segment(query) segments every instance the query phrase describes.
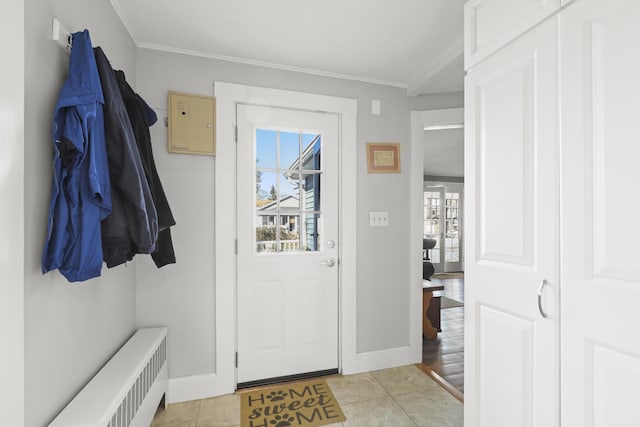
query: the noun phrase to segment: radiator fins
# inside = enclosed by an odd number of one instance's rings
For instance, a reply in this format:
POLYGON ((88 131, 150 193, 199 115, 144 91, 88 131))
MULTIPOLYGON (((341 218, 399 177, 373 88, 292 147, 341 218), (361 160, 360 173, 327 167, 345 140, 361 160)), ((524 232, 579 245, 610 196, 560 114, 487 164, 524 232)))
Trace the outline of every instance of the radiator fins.
POLYGON ((113 415, 110 422, 105 427, 129 427, 138 410, 161 369, 166 361, 167 356, 166 337, 165 337, 127 394, 113 415))

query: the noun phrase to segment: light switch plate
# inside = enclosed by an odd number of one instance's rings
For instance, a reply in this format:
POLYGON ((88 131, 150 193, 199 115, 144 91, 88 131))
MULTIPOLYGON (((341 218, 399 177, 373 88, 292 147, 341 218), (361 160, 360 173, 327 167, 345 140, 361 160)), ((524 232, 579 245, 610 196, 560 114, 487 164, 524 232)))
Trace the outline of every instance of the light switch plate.
POLYGON ((388 212, 384 211, 385 212, 377 211, 371 211, 370 214, 369 223, 370 227, 387 227, 389 224, 388 212))

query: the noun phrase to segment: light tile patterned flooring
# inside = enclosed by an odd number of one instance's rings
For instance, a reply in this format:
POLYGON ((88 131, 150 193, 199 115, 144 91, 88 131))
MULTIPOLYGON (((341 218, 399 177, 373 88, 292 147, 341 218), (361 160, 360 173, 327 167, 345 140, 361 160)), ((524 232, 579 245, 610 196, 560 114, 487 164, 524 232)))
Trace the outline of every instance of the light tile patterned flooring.
MULTIPOLYGON (((347 376, 327 376, 326 380, 347 418, 345 422, 331 425, 347 427, 463 427, 463 405, 414 365, 347 376)), ((213 398, 170 405, 166 410, 158 410, 151 427, 240 427, 240 393, 213 398)))

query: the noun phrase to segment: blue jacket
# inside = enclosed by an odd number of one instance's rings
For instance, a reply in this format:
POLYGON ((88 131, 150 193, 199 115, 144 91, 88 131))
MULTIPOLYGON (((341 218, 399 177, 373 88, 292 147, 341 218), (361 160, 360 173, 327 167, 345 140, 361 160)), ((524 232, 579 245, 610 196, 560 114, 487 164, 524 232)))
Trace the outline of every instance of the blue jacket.
POLYGON ((112 207, 111 191, 107 160, 103 114, 104 99, 88 30, 73 34, 73 46, 70 57, 69 74, 62 88, 54 113, 53 127, 54 171, 48 221, 48 232, 42 258, 42 273, 56 269, 71 282, 88 280, 101 274, 103 256, 101 244, 101 221, 111 213, 112 207))

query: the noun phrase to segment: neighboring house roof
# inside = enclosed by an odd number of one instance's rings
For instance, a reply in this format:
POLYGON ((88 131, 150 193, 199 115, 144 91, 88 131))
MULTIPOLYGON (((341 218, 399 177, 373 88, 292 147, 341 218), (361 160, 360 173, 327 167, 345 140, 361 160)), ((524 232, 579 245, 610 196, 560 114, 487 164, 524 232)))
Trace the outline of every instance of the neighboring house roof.
MULTIPOLYGON (((280 198, 280 211, 283 212, 294 210, 298 212, 300 208, 299 198, 293 195, 288 195, 280 198)), ((275 211, 278 206, 277 200, 274 200, 257 209, 259 212, 270 211, 275 211)))
MULTIPOLYGON (((302 157, 302 170, 307 169, 306 167, 316 153, 320 148, 318 144, 317 145, 318 141, 322 135, 316 135, 314 139, 308 144, 301 156, 296 159, 288 168, 289 170, 284 174, 285 178, 290 179, 290 178, 297 179, 299 178, 299 174, 296 172, 300 167, 300 160, 302 157)), ((311 170, 315 170, 315 166, 309 169, 311 170)))

